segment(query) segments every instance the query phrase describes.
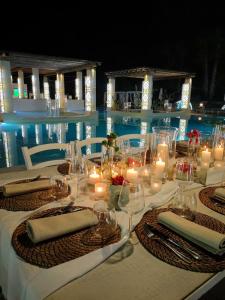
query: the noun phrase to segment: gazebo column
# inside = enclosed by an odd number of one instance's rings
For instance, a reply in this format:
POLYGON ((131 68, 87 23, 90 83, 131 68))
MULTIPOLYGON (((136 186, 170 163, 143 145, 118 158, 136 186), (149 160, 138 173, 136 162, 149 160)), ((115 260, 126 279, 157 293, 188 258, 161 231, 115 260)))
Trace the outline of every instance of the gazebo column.
POLYGON ((153 87, 153 76, 148 74, 146 74, 143 81, 142 86, 142 106, 141 104, 142 111, 150 111, 152 107, 152 103, 153 87))
POLYGON ((192 78, 190 77, 188 78, 186 78, 185 81, 182 86, 182 97, 181 95, 182 106, 181 104, 182 109, 189 109, 189 107, 191 96, 192 82, 192 78))
POLYGON ((57 76, 56 91, 57 99, 59 102, 59 107, 61 111, 64 111, 65 109, 65 95, 64 80, 64 76, 61 72, 60 75, 58 72, 57 76))
POLYGON ((1 61, 0 59, 0 112, 8 112, 6 113, 12 112, 13 108, 12 101, 12 92, 11 73, 11 69, 10 62, 2 59, 1 61))
POLYGON ((81 122, 77 122, 76 125, 76 139, 78 140, 82 140, 83 138, 83 123, 81 122))
POLYGON ((87 70, 87 75, 85 78, 85 111, 87 111, 91 112, 96 111, 96 70, 93 68, 87 70))
POLYGON ((107 97, 106 101, 107 105, 107 110, 111 110, 114 106, 115 94, 115 78, 110 78, 108 79, 107 90, 107 97))
POLYGON ((82 72, 76 72, 75 87, 75 95, 78 100, 83 100, 82 84, 82 72))
POLYGON ((44 76, 43 80, 44 88, 44 99, 49 100, 50 100, 50 93, 49 84, 47 76, 44 76))
POLYGON ((107 116, 107 125, 106 123, 107 127, 107 135, 110 135, 110 133, 114 132, 113 120, 112 117, 107 116))
POLYGON ((33 98, 36 99, 40 99, 40 90, 39 73, 39 69, 35 68, 32 68, 32 84, 33 98))
POLYGON ((24 98, 24 74, 22 70, 19 70, 18 72, 18 76, 17 80, 18 84, 19 98, 22 99, 24 98))

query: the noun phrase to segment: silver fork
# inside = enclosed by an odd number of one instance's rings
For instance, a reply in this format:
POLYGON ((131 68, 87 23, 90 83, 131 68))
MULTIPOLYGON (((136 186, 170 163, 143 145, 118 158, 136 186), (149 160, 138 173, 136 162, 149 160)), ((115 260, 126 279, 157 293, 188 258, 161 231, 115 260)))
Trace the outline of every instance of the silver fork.
POLYGON ((148 224, 144 224, 144 231, 146 234, 148 238, 153 238, 160 242, 163 245, 169 249, 176 255, 180 258, 185 262, 190 264, 191 262, 192 264, 192 260, 188 257, 179 251, 164 239, 163 239, 159 237, 151 231, 147 225, 148 224))

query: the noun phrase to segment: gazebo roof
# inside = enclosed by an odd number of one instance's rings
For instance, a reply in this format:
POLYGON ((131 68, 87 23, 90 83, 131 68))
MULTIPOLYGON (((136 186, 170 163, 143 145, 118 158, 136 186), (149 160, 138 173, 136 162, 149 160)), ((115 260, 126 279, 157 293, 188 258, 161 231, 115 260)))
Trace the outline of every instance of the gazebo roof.
POLYGON ((107 77, 114 77, 112 78, 119 77, 124 77, 139 78, 143 78, 147 74, 152 75, 154 80, 176 79, 177 78, 195 77, 195 73, 190 73, 178 71, 166 70, 155 68, 143 67, 139 67, 137 68, 127 69, 118 71, 106 72, 107 77))
POLYGON ((99 66, 102 63, 91 61, 78 59, 57 57, 52 56, 38 55, 22 53, 12 52, 8 52, 6 55, 2 56, 5 59, 10 61, 11 65, 12 72, 16 71, 21 70, 28 73, 32 72, 32 68, 38 68, 40 74, 47 75, 52 75, 58 73, 67 73, 76 71, 80 71, 85 69, 99 66))

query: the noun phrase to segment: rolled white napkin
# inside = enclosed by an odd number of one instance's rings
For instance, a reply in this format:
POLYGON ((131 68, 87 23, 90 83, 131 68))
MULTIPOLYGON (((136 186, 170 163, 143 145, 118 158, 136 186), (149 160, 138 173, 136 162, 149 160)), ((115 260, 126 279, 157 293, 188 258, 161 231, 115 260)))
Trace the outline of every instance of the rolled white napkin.
POLYGON ((64 234, 80 230, 81 229, 95 225, 98 223, 98 219, 96 215, 89 209, 84 210, 75 212, 61 215, 42 218, 32 220, 28 220, 26 225, 27 227, 27 233, 32 242, 36 243, 56 237, 64 235, 64 234))
POLYGON ((51 187, 50 181, 49 179, 45 179, 43 180, 39 180, 26 183, 22 183, 8 184, 3 186, 3 192, 4 196, 9 196, 22 194, 36 191, 48 189, 51 187))
POLYGON ((174 231, 183 237, 187 239, 208 251, 214 254, 222 255, 225 251, 225 234, 222 234, 190 221, 177 215, 170 211, 166 211, 168 212, 163 212, 158 215, 158 222, 164 225, 170 229, 174 231))

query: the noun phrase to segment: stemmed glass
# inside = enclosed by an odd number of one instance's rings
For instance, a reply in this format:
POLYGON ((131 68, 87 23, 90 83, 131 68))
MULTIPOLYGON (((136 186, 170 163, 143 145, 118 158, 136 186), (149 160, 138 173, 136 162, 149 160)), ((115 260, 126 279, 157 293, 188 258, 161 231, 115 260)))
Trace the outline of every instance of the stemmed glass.
POLYGON ((128 227, 130 239, 132 240, 132 220, 134 215, 139 213, 142 212, 145 206, 143 185, 140 183, 131 183, 123 182, 125 183, 121 186, 121 190, 118 202, 118 204, 122 211, 126 212, 128 214, 129 220, 129 227, 128 227))
POLYGON ((59 199, 59 202, 62 204, 67 204, 69 195, 70 193, 69 186, 65 177, 61 175, 56 175, 51 177, 50 176, 51 192, 51 197, 54 201, 55 200, 59 199))
POLYGON ((93 207, 93 211, 96 215, 98 219, 98 224, 95 226, 93 226, 84 233, 81 239, 81 242, 85 245, 91 246, 94 245, 100 245, 105 246, 103 245, 112 238, 116 231, 117 227, 117 221, 116 216, 115 209, 109 209, 109 208, 106 202, 102 200, 100 200, 95 203, 93 207))

